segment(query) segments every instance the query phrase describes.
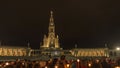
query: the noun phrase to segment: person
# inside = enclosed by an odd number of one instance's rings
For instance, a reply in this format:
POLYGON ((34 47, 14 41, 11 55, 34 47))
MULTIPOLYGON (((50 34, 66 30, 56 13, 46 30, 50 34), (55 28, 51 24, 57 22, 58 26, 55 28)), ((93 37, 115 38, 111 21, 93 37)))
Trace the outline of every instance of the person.
POLYGON ((55 68, 56 63, 57 65, 58 59, 56 57, 55 60, 54 58, 52 62, 49 66, 49 68, 55 68))
POLYGON ((64 64, 62 63, 64 62, 59 62, 58 68, 65 68, 64 64))
POLYGON ((87 60, 81 60, 81 63, 79 67, 82 68, 88 68, 87 64, 87 60))
POLYGON ((112 68, 110 64, 109 65, 105 59, 101 62, 102 68, 112 68))
POLYGON ((96 61, 93 61, 92 68, 102 68, 101 63, 96 61))
POLYGON ((39 63, 35 63, 34 68, 40 68, 40 64, 39 63))
POLYGON ((76 61, 73 61, 71 65, 71 68, 77 68, 76 63, 76 61))

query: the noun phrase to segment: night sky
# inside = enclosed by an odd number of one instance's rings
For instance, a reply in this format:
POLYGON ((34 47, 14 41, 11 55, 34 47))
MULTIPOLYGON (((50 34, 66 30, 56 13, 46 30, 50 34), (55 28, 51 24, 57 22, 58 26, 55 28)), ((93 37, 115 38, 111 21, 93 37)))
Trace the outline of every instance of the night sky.
POLYGON ((54 18, 56 29, 56 34, 60 35, 59 36, 60 41, 60 45, 61 47, 69 49, 72 48, 77 44, 79 48, 85 48, 100 47, 104 47, 105 42, 107 45, 108 43, 108 47, 111 47, 120 46, 120 4, 119 0, 18 0, 7 0, 9 1, 4 1, 0 2, 0 41, 1 39, 3 45, 18 46, 27 46, 27 43, 30 42, 30 46, 33 48, 39 48, 40 42, 44 41, 43 40, 43 36, 48 33, 48 29, 50 13, 51 9, 54 13, 54 18))

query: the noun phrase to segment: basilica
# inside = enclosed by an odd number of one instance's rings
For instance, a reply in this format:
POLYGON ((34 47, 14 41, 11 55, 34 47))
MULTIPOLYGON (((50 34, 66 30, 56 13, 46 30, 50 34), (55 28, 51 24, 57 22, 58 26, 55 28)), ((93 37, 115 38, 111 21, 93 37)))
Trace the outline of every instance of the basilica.
POLYGON ((49 56, 62 55, 64 53, 61 47, 60 46, 59 42, 59 38, 57 34, 55 34, 55 25, 53 15, 53 11, 51 11, 50 14, 49 24, 48 29, 48 35, 44 35, 43 42, 42 46, 41 44, 40 47, 40 51, 41 49, 40 54, 51 55, 49 56))
POLYGON ((110 49, 106 47, 102 48, 78 48, 76 47, 69 50, 66 50, 60 47, 59 38, 57 34, 55 32, 55 25, 54 20, 53 11, 50 11, 50 16, 48 29, 48 33, 46 36, 45 34, 42 42, 44 43, 40 45, 40 49, 32 49, 29 47, 18 47, 4 46, 0 46, 0 57, 3 56, 37 56, 46 55, 54 57, 55 56, 59 56, 64 55, 68 56, 81 57, 118 57, 120 56, 120 52, 114 49, 110 49))
POLYGON ((109 57, 108 48, 87 48, 89 49, 81 48, 76 48, 69 50, 65 50, 61 48, 60 49, 59 39, 58 35, 55 34, 55 25, 53 16, 53 12, 51 10, 50 15, 49 24, 48 31, 48 35, 44 35, 43 42, 44 43, 40 46, 41 54, 45 54, 53 56, 57 55, 61 56, 59 55, 70 55, 71 53, 72 56, 81 57, 109 57))

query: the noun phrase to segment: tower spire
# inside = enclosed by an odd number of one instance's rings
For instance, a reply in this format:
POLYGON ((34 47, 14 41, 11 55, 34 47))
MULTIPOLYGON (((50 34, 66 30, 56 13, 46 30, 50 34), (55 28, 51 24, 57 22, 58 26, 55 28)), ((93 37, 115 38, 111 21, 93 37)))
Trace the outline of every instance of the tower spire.
POLYGON ((53 13, 53 11, 50 11, 50 15, 51 13, 50 18, 50 24, 48 25, 54 25, 53 13))
POLYGON ((55 33, 55 28, 53 15, 53 11, 50 11, 50 16, 49 29, 49 33, 55 33))

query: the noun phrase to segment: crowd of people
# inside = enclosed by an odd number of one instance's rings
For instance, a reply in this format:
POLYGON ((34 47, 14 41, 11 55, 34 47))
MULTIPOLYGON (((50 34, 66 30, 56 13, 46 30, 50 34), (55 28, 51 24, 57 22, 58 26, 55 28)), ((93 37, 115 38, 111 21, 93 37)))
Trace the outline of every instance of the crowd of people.
POLYGON ((63 56, 59 59, 57 59, 57 58, 50 62, 49 63, 47 66, 49 67, 47 68, 115 68, 115 67, 120 65, 120 60, 112 60, 108 58, 96 58, 88 59, 84 59, 70 60, 69 61, 65 59, 65 56, 63 56), (58 67, 55 67, 56 66, 58 67))
MULTIPOLYGON (((0 68, 116 68, 114 67, 120 65, 120 60, 116 60, 118 61, 104 58, 99 59, 95 58, 97 59, 84 59, 70 60, 66 60, 65 56, 61 56, 60 58, 51 58, 51 59, 46 61, 36 60, 32 61, 28 60, 17 59, 16 61, 4 61, 0 62, 0 68)), ((120 67, 115 67, 118 68, 120 67)))

